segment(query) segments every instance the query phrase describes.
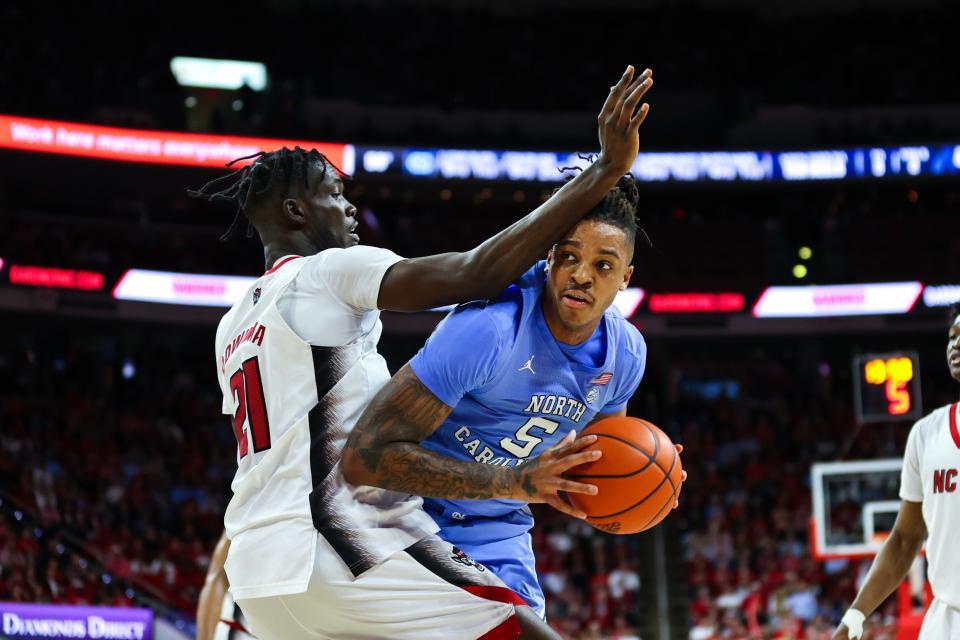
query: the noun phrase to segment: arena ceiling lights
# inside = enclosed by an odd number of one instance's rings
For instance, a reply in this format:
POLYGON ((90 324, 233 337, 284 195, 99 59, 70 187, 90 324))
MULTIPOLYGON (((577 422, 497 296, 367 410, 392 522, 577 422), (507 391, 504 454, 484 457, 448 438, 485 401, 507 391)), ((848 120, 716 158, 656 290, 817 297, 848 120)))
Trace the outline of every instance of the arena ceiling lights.
POLYGON ((179 56, 171 59, 170 69, 180 86, 235 90, 245 85, 255 91, 264 91, 268 82, 268 75, 266 67, 263 63, 233 60, 200 58, 179 56))

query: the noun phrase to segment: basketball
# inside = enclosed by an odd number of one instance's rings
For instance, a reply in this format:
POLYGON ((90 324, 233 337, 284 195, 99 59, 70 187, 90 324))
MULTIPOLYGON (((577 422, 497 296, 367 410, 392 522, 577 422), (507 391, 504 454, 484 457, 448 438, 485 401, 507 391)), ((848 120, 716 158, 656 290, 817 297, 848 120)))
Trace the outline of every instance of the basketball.
POLYGON ((598 449, 604 453, 599 460, 572 468, 564 476, 599 487, 596 495, 569 493, 567 497, 571 504, 587 514, 587 522, 597 529, 613 534, 630 534, 647 530, 662 521, 670 512, 680 492, 682 473, 680 458, 673 443, 666 434, 650 422, 638 418, 617 416, 604 419, 586 427, 579 435, 596 435, 598 440, 583 451, 598 449))

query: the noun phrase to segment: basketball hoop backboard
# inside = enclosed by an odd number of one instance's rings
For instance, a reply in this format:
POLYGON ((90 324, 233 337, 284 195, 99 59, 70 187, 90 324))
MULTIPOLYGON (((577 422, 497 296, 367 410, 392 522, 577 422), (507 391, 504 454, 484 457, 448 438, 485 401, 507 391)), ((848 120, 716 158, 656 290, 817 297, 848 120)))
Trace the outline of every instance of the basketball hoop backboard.
POLYGON ((900 506, 899 491, 902 459, 878 459, 874 460, 848 461, 813 464, 811 472, 813 507, 811 534, 811 547, 813 555, 818 559, 872 557, 876 554, 891 531, 900 506))
MULTIPOLYGON (((844 559, 872 559, 879 551, 892 530, 900 508, 899 490, 902 459, 877 459, 871 460, 832 462, 814 464, 811 471, 813 506, 810 534, 812 555, 819 560, 844 559)), ((919 556, 914 561, 906 579, 900 585, 898 592, 898 625, 897 638, 917 638, 924 612, 933 598, 925 576, 925 561, 919 556)))

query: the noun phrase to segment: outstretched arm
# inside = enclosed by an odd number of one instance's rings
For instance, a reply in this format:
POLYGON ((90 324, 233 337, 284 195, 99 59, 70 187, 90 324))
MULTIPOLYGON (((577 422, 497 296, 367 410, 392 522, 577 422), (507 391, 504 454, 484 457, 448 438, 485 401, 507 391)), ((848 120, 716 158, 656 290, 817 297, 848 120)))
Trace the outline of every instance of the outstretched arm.
MULTIPOLYGON (((926 535, 926 529, 922 512, 922 503, 903 500, 894 527, 873 564, 861 589, 851 607, 866 616, 870 615, 897 587, 903 580, 920 550, 926 535)), ((851 635, 847 625, 842 623, 833 636, 834 640, 845 640, 861 637, 855 633, 851 635)))
POLYGON ((419 379, 408 363, 381 390, 366 409, 351 433, 343 451, 341 467, 347 481, 356 485, 369 485, 421 496, 448 499, 513 499, 531 502, 544 502, 574 517, 586 517, 583 513, 574 509, 558 495, 558 491, 596 494, 596 487, 564 479, 562 473, 577 465, 597 459, 600 453, 580 451, 596 440, 595 435, 573 440, 573 431, 557 446, 517 467, 505 467, 455 459, 428 450, 420 444, 447 418, 452 409, 437 398, 419 379))
POLYGON ((601 154, 595 162, 534 211, 472 250, 462 253, 448 253, 401 261, 391 267, 382 280, 378 300, 378 308, 399 311, 412 311, 470 300, 493 297, 515 280, 537 260, 544 256, 559 237, 575 224, 613 188, 620 177, 630 169, 638 152, 638 130, 650 109, 646 102, 638 109, 641 99, 653 84, 652 73, 649 69, 634 80, 634 68, 629 65, 620 80, 611 90, 598 117, 601 154))

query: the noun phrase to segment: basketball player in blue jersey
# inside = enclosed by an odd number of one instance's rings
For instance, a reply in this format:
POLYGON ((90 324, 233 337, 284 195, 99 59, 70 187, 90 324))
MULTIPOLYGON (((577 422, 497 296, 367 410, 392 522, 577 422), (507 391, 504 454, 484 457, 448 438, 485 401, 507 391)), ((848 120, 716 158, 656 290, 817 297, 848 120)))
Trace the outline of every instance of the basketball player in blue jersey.
POLYGON ((548 256, 496 299, 459 305, 437 328, 418 354, 382 389, 362 415, 344 448, 343 469, 350 483, 380 487, 425 496, 424 506, 441 528, 440 536, 491 570, 543 617, 544 599, 536 575, 530 534, 534 521, 527 502, 545 502, 574 517, 585 517, 562 498, 558 491, 594 494, 597 487, 560 478, 545 487, 539 480, 549 474, 557 477, 571 465, 557 459, 594 443, 595 435, 575 439, 575 434, 596 418, 626 414, 627 403, 644 375, 646 348, 643 337, 612 304, 618 292, 626 288, 633 271, 631 264, 637 227, 635 217, 639 196, 633 177, 621 177, 614 189, 551 249, 548 256), (493 466, 499 474, 480 474, 493 466))

